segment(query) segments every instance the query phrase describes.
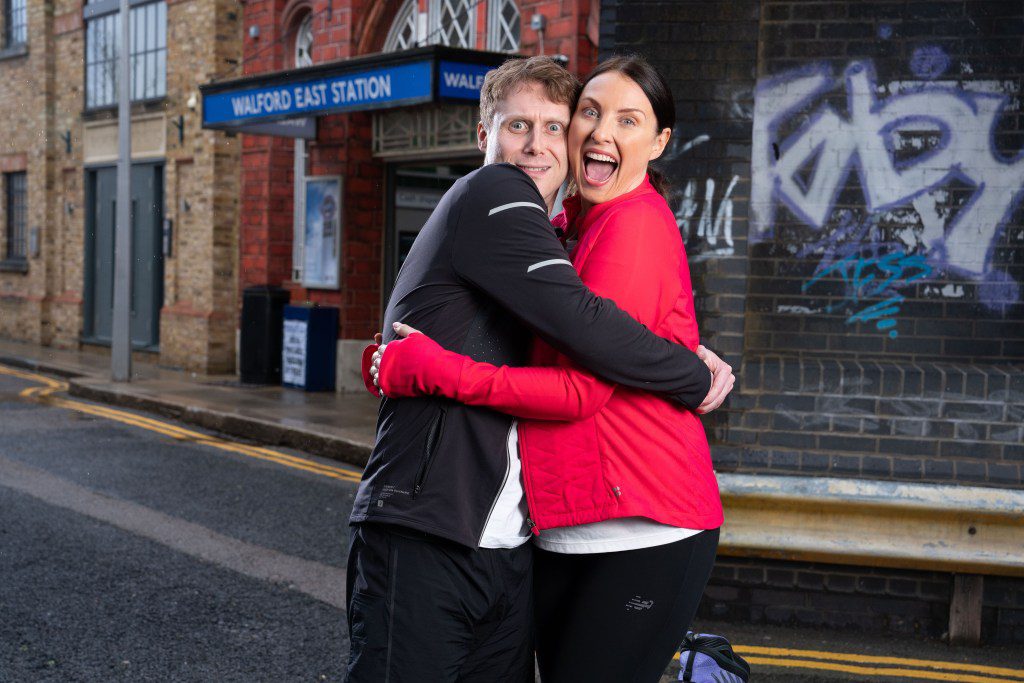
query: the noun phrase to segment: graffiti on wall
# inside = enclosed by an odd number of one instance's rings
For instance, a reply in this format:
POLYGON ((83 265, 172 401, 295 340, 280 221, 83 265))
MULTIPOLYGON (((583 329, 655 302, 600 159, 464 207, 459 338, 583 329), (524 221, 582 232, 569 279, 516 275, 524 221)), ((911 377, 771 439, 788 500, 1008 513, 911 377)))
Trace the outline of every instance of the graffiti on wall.
MULTIPOLYGON (((700 261, 720 256, 730 256, 734 254, 733 223, 733 192, 739 180, 739 176, 733 176, 716 202, 716 187, 720 187, 713 178, 708 178, 701 182, 694 179, 687 180, 675 211, 676 221, 691 260, 700 261), (694 244, 701 244, 700 248, 695 249, 694 244)), ((674 136, 673 145, 663 156, 667 159, 675 159, 710 140, 709 135, 701 135, 684 142, 682 137, 674 136)))
MULTIPOLYGON (((922 253, 909 253, 905 248, 887 244, 873 237, 878 228, 876 219, 856 220, 850 211, 840 211, 836 228, 825 238, 802 245, 796 253, 798 259, 818 255, 820 259, 813 275, 801 285, 801 291, 805 293, 829 275, 837 277, 843 286, 844 296, 820 309, 827 313, 847 309, 852 311, 847 318, 847 324, 859 322, 870 323, 893 338, 897 337, 897 316, 905 297, 899 292, 907 285, 929 277, 934 270, 922 253)), ((803 310, 794 312, 811 313, 810 309, 803 306, 803 310)))
MULTIPOLYGON (((847 306, 853 312, 847 322, 889 319, 902 301, 901 288, 939 273, 979 283, 979 300, 993 306, 1020 299, 1020 285, 993 266, 994 246, 1024 195, 1024 150, 1011 157, 997 150, 995 135, 1003 112, 1018 108, 1015 83, 994 81, 936 81, 949 68, 949 59, 938 47, 916 49, 911 59, 911 70, 920 80, 879 84, 871 61, 854 61, 837 77, 829 65, 817 65, 762 81, 755 90, 751 201, 751 243, 773 237, 780 205, 786 207, 812 236, 805 244, 792 246, 794 256, 822 257, 813 276, 803 286, 807 293, 829 275, 839 275, 847 285, 847 304, 855 304, 862 298, 886 297, 870 309, 847 306), (863 217, 851 218, 849 188, 856 185, 863 217), (838 93, 845 96, 845 112, 836 111, 828 99, 838 93)), ((954 291, 936 282, 931 290, 941 295, 954 291)), ((891 321, 878 326, 895 336, 891 321)))

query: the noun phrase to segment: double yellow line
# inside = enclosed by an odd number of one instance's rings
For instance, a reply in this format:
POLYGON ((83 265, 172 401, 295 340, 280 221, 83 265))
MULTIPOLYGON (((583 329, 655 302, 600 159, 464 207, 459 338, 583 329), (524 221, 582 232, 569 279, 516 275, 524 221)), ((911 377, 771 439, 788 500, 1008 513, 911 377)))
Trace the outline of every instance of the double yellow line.
POLYGON ((797 649, 790 649, 755 646, 735 645, 734 650, 746 659, 753 668, 759 666, 835 672, 862 675, 868 679, 876 677, 902 678, 933 681, 955 681, 959 683, 1024 683, 1024 670, 974 664, 884 656, 877 656, 797 649))
POLYGON ((0 366, 0 374, 16 377, 42 384, 19 392, 22 397, 42 403, 104 418, 135 426, 179 440, 215 448, 344 481, 359 482, 362 474, 357 470, 326 465, 265 448, 237 443, 129 412, 68 399, 54 395, 67 390, 67 383, 41 375, 0 366))

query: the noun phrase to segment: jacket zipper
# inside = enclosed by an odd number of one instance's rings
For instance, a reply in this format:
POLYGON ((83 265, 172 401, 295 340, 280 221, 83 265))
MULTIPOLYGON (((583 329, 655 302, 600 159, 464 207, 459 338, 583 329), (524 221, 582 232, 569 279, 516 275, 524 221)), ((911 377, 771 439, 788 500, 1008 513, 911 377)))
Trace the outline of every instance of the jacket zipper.
POLYGON ((429 427, 420 466, 414 484, 412 495, 414 499, 421 491, 433 460, 433 456, 443 431, 444 422, 446 415, 446 409, 441 409, 439 413, 433 420, 429 427))
POLYGON ((540 530, 537 524, 532 518, 533 510, 535 510, 532 492, 532 482, 526 466, 526 449, 522 443, 522 437, 520 434, 519 449, 519 454, 522 473, 524 492, 527 502, 527 508, 528 512, 531 516, 527 518, 527 523, 532 535, 536 536, 540 536, 540 530))
POLYGON ((513 421, 506 436, 505 444, 506 450, 506 455, 505 462, 506 466, 504 475, 496 493, 494 495, 490 508, 483 525, 478 539, 477 548, 481 544, 492 514, 502 491, 508 478, 510 467, 510 459, 513 455, 509 452, 508 445, 508 441, 512 434, 512 430, 516 429, 517 422, 513 421))

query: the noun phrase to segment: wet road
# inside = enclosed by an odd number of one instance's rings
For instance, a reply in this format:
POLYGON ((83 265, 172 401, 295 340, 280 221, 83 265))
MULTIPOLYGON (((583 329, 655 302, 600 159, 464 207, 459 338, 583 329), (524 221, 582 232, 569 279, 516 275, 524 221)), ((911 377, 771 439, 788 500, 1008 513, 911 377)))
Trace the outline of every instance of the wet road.
MULTIPOLYGON (((347 521, 359 473, 345 465, 295 452, 243 443, 139 413, 68 399, 58 381, 0 366, 0 682, 78 681, 341 681, 348 649, 343 608, 347 521)), ((727 635, 753 664, 755 683, 839 681, 955 681, 979 683, 1024 683, 1024 652, 1015 647, 951 648, 941 643, 862 634, 703 622, 697 629, 727 635)), ((676 665, 662 681, 676 680, 676 665)))
POLYGON ((191 428, 166 434, 151 430, 149 423, 127 424, 104 416, 27 400, 20 394, 39 383, 0 374, 0 594, 0 681, 255 681, 340 681, 347 647, 343 607, 347 520, 358 474, 327 460, 306 459, 338 473, 334 477, 196 441, 191 428))

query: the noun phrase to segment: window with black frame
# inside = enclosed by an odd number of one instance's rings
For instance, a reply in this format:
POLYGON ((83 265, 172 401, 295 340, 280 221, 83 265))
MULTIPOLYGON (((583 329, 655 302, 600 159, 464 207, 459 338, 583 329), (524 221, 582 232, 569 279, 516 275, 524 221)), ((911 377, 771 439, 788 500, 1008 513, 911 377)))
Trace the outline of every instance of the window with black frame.
POLYGON ((9 48, 27 43, 27 21, 26 0, 3 0, 4 16, 3 48, 9 48))
POLYGON ((7 261, 22 261, 26 259, 27 187, 27 177, 25 172, 17 172, 4 174, 6 199, 5 205, 6 221, 6 251, 5 256, 7 261))
MULTIPOLYGON (((86 50, 85 71, 86 109, 92 109, 116 105, 117 99, 118 50, 120 41, 119 0, 91 0, 83 10, 86 26, 86 50)), ((130 28, 131 100, 136 101, 160 98, 166 94, 166 3, 162 0, 154 2, 141 2, 133 0, 130 12, 130 28)))

